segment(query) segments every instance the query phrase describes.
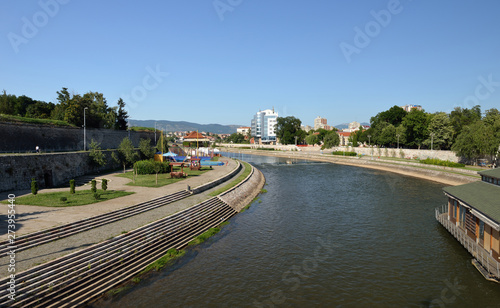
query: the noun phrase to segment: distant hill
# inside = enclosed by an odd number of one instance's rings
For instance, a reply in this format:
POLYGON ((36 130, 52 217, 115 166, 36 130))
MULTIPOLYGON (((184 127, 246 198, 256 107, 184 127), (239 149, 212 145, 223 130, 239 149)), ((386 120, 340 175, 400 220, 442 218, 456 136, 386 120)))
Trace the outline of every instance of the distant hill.
MULTIPOLYGON (((348 128, 349 123, 341 123, 343 124, 334 125, 334 127, 340 130, 348 128)), ((365 122, 363 122, 359 124, 363 125, 370 125, 370 123, 365 122)))
POLYGON ((243 125, 231 125, 209 124, 201 124, 183 121, 175 121, 161 120, 157 121, 153 120, 137 120, 129 119, 130 126, 147 127, 155 128, 155 121, 156 123, 156 128, 167 132, 184 131, 202 131, 220 134, 229 134, 236 133, 237 128, 243 125))

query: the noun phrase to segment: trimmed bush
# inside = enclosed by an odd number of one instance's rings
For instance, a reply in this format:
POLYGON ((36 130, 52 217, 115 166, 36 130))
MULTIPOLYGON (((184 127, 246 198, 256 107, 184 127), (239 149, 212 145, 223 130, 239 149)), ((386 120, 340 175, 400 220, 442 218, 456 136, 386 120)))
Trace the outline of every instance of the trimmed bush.
POLYGON ((102 179, 102 183, 101 187, 103 191, 106 191, 107 189, 107 184, 108 180, 106 179, 102 179))
POLYGON ((70 194, 75 194, 75 180, 73 179, 69 181, 70 185, 70 194))
POLYGON ((456 167, 458 168, 465 167, 465 164, 457 163, 446 160, 446 161, 438 159, 437 159, 428 158, 424 160, 420 160, 420 163, 426 164, 443 166, 450 167, 456 167))
MULTIPOLYGON (((152 159, 148 160, 142 160, 135 163, 137 169, 137 174, 156 174, 154 166, 156 162, 152 159)), ((161 165, 161 169, 159 173, 168 173, 169 171, 169 163, 167 162, 162 162, 161 165)))
POLYGON ((31 185, 31 191, 33 195, 37 195, 38 191, 38 184, 36 180, 34 179, 36 178, 32 178, 31 185))
POLYGON ((94 193, 98 192, 97 191, 96 185, 96 181, 94 178, 91 182, 91 191, 94 193))
POLYGON ((93 196, 95 200, 99 200, 101 196, 101 194, 96 192, 94 192, 93 196))
POLYGON ((357 153, 355 152, 351 152, 345 151, 347 152, 341 151, 335 151, 331 153, 333 154, 332 155, 349 156, 357 156, 357 153))
POLYGON ((62 197, 61 196, 60 201, 65 202, 67 201, 67 197, 62 197))

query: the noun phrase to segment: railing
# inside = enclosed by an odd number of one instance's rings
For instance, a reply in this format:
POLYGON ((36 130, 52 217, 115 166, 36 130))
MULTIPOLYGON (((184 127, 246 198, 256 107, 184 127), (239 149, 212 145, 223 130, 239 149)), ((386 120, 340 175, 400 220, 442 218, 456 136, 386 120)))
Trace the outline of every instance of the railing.
POLYGON ((500 278, 500 263, 493 258, 490 253, 483 248, 472 239, 461 229, 455 225, 452 221, 448 220, 447 205, 445 205, 440 208, 436 208, 435 212, 436 218, 469 252, 483 267, 490 275, 496 278, 500 278))

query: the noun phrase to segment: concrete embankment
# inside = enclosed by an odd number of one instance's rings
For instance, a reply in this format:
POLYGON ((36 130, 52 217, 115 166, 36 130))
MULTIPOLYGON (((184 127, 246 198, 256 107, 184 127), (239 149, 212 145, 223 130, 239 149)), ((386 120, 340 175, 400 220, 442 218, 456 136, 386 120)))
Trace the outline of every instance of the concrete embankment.
POLYGON ((252 166, 252 170, 245 180, 241 182, 236 186, 234 188, 219 195, 220 199, 229 205, 235 210, 239 212, 247 205, 258 195, 265 184, 265 179, 261 171, 256 168, 252 166))
POLYGON ((481 180, 476 171, 438 166, 424 165, 413 162, 395 161, 384 160, 368 157, 359 158, 355 157, 348 157, 334 156, 330 154, 310 153, 295 152, 251 150, 226 148, 224 151, 266 156, 308 160, 355 166, 391 172, 433 181, 448 185, 458 185, 481 180))

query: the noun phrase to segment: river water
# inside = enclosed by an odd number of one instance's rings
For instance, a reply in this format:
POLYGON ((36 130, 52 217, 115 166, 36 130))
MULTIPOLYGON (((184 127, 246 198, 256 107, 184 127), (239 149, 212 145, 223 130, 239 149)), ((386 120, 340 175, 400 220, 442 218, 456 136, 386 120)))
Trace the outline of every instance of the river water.
POLYGON ((349 166, 322 163, 300 162, 286 165, 286 159, 245 155, 244 159, 258 167, 266 177, 266 192, 246 211, 235 216, 223 230, 204 244, 188 250, 185 256, 170 268, 154 275, 114 299, 101 302, 95 307, 368 307, 500 307, 500 285, 485 280, 471 264, 471 255, 434 219, 434 209, 446 203, 441 184, 386 172, 349 166))

